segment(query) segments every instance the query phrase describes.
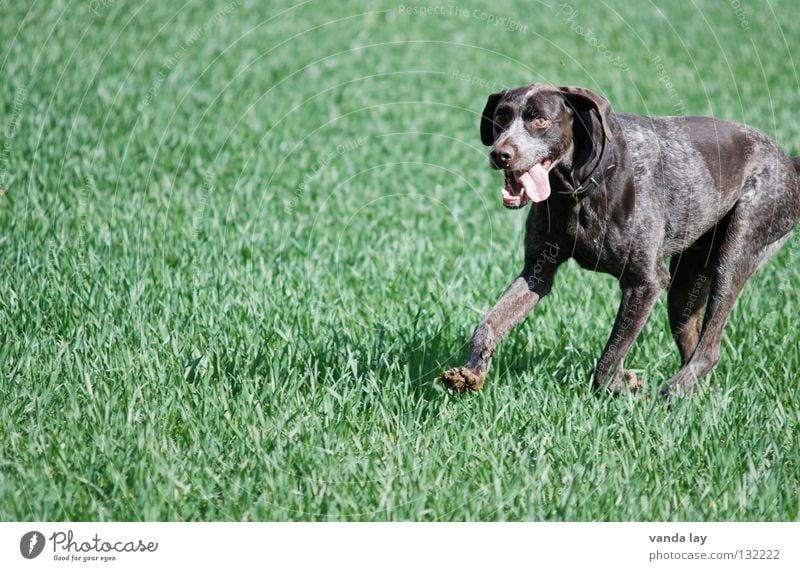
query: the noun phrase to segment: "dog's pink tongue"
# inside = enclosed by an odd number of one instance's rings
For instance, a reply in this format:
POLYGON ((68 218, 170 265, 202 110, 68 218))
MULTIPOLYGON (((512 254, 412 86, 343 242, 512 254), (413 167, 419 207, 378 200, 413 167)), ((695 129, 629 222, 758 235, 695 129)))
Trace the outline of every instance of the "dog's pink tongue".
POLYGON ((541 202, 547 199, 551 193, 549 182, 548 172, 541 164, 537 164, 518 178, 519 182, 523 185, 524 190, 527 196, 534 202, 541 202))

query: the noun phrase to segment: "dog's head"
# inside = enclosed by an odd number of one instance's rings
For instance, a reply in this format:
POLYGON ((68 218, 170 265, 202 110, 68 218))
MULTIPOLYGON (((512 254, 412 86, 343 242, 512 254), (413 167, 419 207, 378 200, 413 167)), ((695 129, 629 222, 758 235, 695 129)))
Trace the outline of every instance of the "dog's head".
POLYGON ((491 167, 505 172, 505 183, 502 192, 504 205, 508 208, 520 208, 529 201, 541 202, 550 196, 549 171, 561 163, 571 169, 585 161, 591 154, 594 145, 602 143, 602 137, 612 141, 608 120, 611 107, 607 99, 587 89, 576 87, 558 87, 542 84, 535 84, 491 94, 483 111, 480 131, 483 144, 492 147, 489 154, 491 167), (593 112, 597 114, 602 132, 595 133, 591 116, 593 112))

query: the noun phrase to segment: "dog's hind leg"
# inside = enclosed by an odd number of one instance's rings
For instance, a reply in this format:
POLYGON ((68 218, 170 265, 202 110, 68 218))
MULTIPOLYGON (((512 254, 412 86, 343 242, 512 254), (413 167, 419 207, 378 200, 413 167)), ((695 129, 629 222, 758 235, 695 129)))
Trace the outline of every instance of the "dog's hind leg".
POLYGON ((689 360, 698 342, 701 332, 703 311, 705 307, 716 263, 716 248, 712 248, 713 231, 689 249, 672 257, 670 264, 671 277, 668 293, 668 312, 671 331, 680 352, 682 365, 689 360))
POLYGON ((745 195, 727 216, 728 221, 722 235, 700 336, 696 348, 680 369, 661 389, 662 396, 668 397, 675 389, 686 390, 693 388, 697 381, 711 370, 720 358, 720 345, 726 320, 747 280, 758 267, 788 239, 789 233, 800 216, 800 199, 794 179, 785 186, 785 191, 779 194, 766 189, 745 195))

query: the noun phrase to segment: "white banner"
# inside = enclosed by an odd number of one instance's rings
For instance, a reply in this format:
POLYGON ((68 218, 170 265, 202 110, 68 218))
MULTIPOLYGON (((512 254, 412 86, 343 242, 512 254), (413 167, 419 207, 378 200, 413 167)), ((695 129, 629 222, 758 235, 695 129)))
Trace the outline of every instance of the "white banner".
POLYGON ((800 523, 340 523, 0 523, 0 570, 84 569, 133 570, 205 568, 245 569, 337 569, 378 571, 387 569, 490 570, 561 568, 564 564, 595 569, 704 569, 764 569, 769 570, 800 569, 800 523))

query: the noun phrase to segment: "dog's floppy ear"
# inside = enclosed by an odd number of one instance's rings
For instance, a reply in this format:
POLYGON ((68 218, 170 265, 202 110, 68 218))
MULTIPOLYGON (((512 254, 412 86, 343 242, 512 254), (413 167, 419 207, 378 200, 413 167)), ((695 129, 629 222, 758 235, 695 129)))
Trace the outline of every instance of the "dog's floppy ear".
POLYGON ((494 142, 493 121, 495 110, 500 100, 506 92, 504 89, 503 91, 490 94, 483 110, 480 128, 481 138, 481 142, 487 146, 492 146, 494 142))
POLYGON ((598 114, 606 140, 610 142, 613 138, 610 129, 608 116, 611 112, 611 104, 607 99, 592 91, 581 87, 563 86, 558 88, 569 104, 574 110, 579 112, 594 108, 598 114))

